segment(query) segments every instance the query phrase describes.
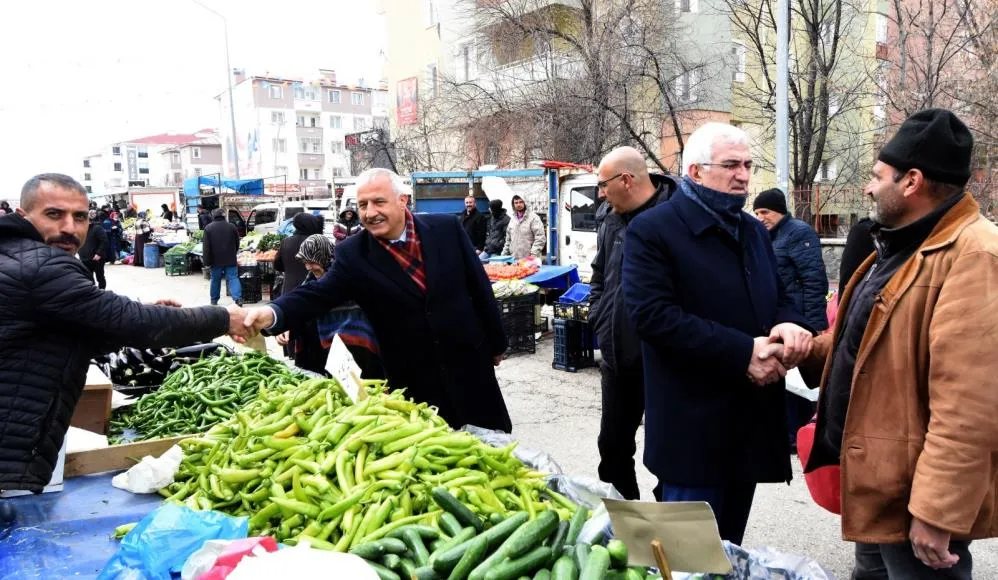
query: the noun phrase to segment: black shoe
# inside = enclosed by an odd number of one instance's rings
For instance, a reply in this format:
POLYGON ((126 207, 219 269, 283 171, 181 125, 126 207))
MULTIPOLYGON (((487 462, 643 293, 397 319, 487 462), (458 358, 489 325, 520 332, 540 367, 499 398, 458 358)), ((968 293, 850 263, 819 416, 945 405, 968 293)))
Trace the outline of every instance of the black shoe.
POLYGON ((244 305, 244 301, 242 300, 238 300, 237 299, 236 304, 239 307, 243 307, 244 305))

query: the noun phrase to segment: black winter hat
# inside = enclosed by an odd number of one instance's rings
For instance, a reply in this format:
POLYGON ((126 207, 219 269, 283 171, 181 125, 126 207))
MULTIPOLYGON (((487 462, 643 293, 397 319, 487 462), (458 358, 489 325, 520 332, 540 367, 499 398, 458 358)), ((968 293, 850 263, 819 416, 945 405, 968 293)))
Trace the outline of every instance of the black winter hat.
POLYGON ((767 209, 785 215, 789 212, 786 203, 786 199, 783 193, 780 189, 774 188, 761 192, 755 199, 753 205, 753 210, 762 209, 767 209))
POLYGON ((943 109, 927 109, 916 113, 906 119, 897 132, 881 149, 878 159, 900 171, 919 169, 927 178, 938 182, 962 186, 969 180, 973 137, 966 125, 951 111, 943 109))
POLYGON ((494 212, 502 209, 503 205, 502 200, 498 199, 494 199, 489 202, 490 211, 494 212))

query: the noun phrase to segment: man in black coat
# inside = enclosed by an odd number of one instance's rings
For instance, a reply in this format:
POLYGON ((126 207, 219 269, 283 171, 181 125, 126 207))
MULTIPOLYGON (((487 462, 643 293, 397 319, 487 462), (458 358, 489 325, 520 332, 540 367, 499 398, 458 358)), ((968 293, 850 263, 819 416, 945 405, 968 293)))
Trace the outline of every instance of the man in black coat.
POLYGON ((282 296, 269 307, 249 311, 246 325, 276 335, 297 323, 314 318, 352 299, 367 313, 375 332, 390 386, 406 389, 409 396, 437 407, 441 416, 456 429, 467 424, 509 432, 512 425, 492 367, 499 364, 507 347, 496 302, 482 265, 458 221, 449 215, 412 215, 407 209, 408 191, 398 175, 384 169, 369 169, 357 177, 358 208, 366 230, 339 243, 332 269, 316 282, 304 285, 282 296))
POLYGON ((752 162, 748 137, 742 130, 722 123, 707 123, 689 136, 683 156, 684 177, 670 200, 642 213, 627 226, 621 283, 629 318, 642 342, 646 412, 645 464, 659 481, 655 494, 660 501, 707 501, 716 516, 721 538, 740 545, 757 483, 789 481, 791 477, 783 376, 810 352, 812 337, 803 318, 783 291, 771 242, 763 225, 744 212, 752 162))
POLYGON ((210 267, 210 300, 212 305, 217 305, 220 298, 222 277, 226 277, 226 284, 233 299, 237 305, 242 306, 241 287, 238 276, 237 255, 239 247, 239 236, 236 227, 225 219, 224 209, 218 208, 212 212, 213 222, 204 230, 202 260, 205 267, 210 267))
POLYGON ((490 214, 487 221, 487 228, 486 241, 484 249, 484 253, 489 256, 501 254, 505 244, 510 217, 503 207, 502 200, 498 199, 494 199, 489 202, 490 214))
POLYGON ((199 204, 197 207, 197 213, 199 229, 203 231, 211 223, 212 219, 209 211, 199 204))
POLYGON ((628 319, 620 286, 620 278, 626 228, 630 221, 645 211, 669 199, 677 185, 671 177, 649 174, 643 156, 633 147, 622 147, 612 151, 601 161, 598 172, 598 187, 613 211, 606 214, 598 232, 597 245, 598 251, 592 266, 589 322, 596 333, 602 356, 601 373, 602 409, 598 446, 600 457, 598 472, 600 479, 612 484, 627 499, 635 500, 640 498, 633 460, 636 450, 635 436, 644 412, 644 385, 640 341, 628 319))
POLYGON ((157 305, 145 305, 95 287, 87 269, 75 257, 88 231, 88 200, 84 188, 69 176, 45 173, 25 183, 17 213, 0 217, 0 294, 7 313, 0 320, 0 490, 28 490, 38 492, 49 482, 92 358, 127 346, 150 348, 181 346, 232 332, 247 335, 241 323, 246 314, 233 307, 229 312, 219 307, 179 308, 171 301, 162 301, 157 305))
POLYGON ((109 241, 102 224, 102 216, 96 216, 90 223, 85 240, 78 253, 80 259, 96 280, 98 287, 102 290, 106 288, 106 281, 104 267, 105 259, 109 254, 109 241))
POLYGON ((475 197, 469 196, 464 199, 465 210, 461 213, 460 218, 461 223, 475 249, 479 253, 483 251, 485 247, 488 227, 488 217, 477 210, 475 197))
POLYGON ((286 293, 298 287, 305 279, 307 272, 306 268, 296 257, 302 243, 305 239, 314 234, 321 234, 324 226, 324 219, 320 216, 304 213, 294 215, 292 222, 295 229, 294 235, 284 239, 281 243, 274 265, 275 270, 284 273, 284 280, 281 293, 286 293))

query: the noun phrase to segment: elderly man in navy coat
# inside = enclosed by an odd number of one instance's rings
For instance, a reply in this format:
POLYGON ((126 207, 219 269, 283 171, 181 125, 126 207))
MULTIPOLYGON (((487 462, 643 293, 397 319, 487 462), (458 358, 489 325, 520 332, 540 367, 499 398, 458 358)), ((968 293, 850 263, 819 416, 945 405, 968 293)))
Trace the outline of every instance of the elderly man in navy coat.
POLYGON ((510 432, 511 423, 494 371, 507 347, 498 308, 484 269, 459 221, 452 215, 413 215, 407 210, 408 190, 398 175, 384 169, 370 169, 357 176, 357 205, 365 230, 338 243, 332 268, 317 282, 296 288, 267 307, 251 311, 244 324, 276 335, 291 326, 316 317, 345 302, 353 300, 367 313, 377 337, 390 386, 406 389, 409 396, 437 407, 441 416, 456 429, 467 424, 510 432))
POLYGON ((743 211, 752 164, 747 135, 737 127, 709 122, 690 136, 683 154, 684 177, 669 202, 648 210, 632 221, 626 234, 622 281, 628 313, 642 342, 645 379, 646 425, 645 464, 659 480, 655 496, 661 501, 708 501, 714 512, 722 539, 741 544, 757 483, 791 480, 783 376, 810 351, 812 334, 783 291, 768 233, 761 223, 743 211))

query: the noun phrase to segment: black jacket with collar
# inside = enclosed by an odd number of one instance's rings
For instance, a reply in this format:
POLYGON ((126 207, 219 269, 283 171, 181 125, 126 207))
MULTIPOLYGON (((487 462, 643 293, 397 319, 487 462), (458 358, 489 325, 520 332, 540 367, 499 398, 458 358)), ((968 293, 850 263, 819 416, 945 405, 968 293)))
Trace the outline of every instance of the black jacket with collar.
POLYGON ((224 216, 213 217, 213 222, 205 228, 203 239, 203 255, 202 260, 205 266, 212 267, 228 267, 237 265, 237 256, 239 248, 239 235, 235 226, 227 221, 224 216))
POLYGON ((486 242, 489 219, 487 215, 480 212, 475 208, 470 214, 466 211, 461 213, 459 217, 463 227, 470 239, 473 247, 480 252, 485 248, 486 242))
POLYGON ((94 222, 90 224, 85 242, 81 247, 78 253, 80 260, 87 262, 92 261, 95 255, 99 255, 103 259, 107 259, 109 248, 109 242, 107 234, 99 222, 94 222))
POLYGON ((0 297, 8 314, 0 319, 0 490, 41 490, 50 479, 72 415, 83 388, 91 358, 122 347, 151 348, 186 345, 198 341, 208 341, 228 331, 229 316, 223 307, 184 308, 145 305, 97 288, 83 264, 67 251, 46 245, 35 228, 21 216, 13 214, 0 217, 0 297))

